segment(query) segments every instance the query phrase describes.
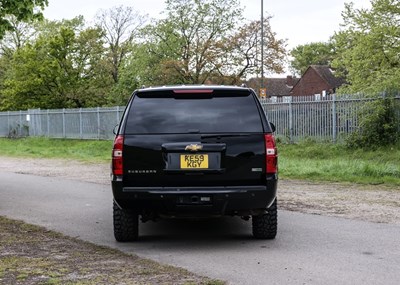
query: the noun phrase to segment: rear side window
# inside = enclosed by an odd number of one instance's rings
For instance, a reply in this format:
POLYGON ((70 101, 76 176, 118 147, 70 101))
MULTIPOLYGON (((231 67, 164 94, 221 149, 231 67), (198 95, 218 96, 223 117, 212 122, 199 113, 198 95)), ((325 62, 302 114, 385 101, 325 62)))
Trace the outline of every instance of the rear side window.
POLYGON ((154 134, 195 133, 221 133, 225 132, 232 133, 238 132, 243 133, 263 132, 263 127, 259 112, 254 98, 249 91, 232 94, 228 92, 216 91, 212 94, 175 94, 171 91, 166 91, 162 92, 147 92, 142 94, 138 93, 134 98, 129 111, 127 121, 125 134, 154 134))

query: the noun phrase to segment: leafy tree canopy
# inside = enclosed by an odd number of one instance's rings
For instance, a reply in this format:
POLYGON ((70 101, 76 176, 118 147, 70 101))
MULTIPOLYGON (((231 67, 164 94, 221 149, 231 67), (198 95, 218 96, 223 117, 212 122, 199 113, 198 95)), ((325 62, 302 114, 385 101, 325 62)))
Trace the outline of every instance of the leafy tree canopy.
POLYGON ((120 6, 105 10, 100 10, 96 18, 96 25, 102 29, 105 43, 108 47, 108 58, 111 74, 115 83, 118 83, 121 66, 125 58, 132 52, 132 48, 135 42, 138 39, 138 35, 140 30, 147 20, 147 17, 142 15, 137 11, 131 7, 120 6))
MULTIPOLYGON (((238 84, 246 75, 257 72, 261 65, 259 52, 261 23, 256 21, 244 25, 243 11, 238 0, 166 0, 166 11, 167 17, 146 28, 146 36, 149 49, 148 54, 160 59, 158 64, 161 77, 157 84, 172 83, 201 84, 205 83, 228 84, 238 84)), ((276 39, 276 35, 272 32, 268 18, 264 21, 265 57, 264 65, 268 71, 279 72, 283 70, 283 62, 286 54, 284 41, 276 39)))
MULTIPOLYGON (((143 85, 150 86, 170 84, 240 84, 245 78, 258 73, 261 66, 267 72, 282 73, 286 54, 285 41, 277 38, 270 25, 268 16, 264 21, 245 22, 239 0, 166 0, 165 18, 151 23, 143 27, 148 20, 131 7, 115 7, 98 13, 95 25, 88 26, 82 17, 59 21, 21 22, 21 17, 5 14, 12 28, 0 42, 0 110, 17 110, 31 108, 60 108, 100 106, 110 104, 124 104, 134 89, 143 85), (264 62, 260 63, 261 45, 261 37, 264 41, 264 62), (260 37, 262 24, 264 28, 264 35, 260 37)), ((34 7, 41 7, 47 5, 47 1, 33 2, 34 7)), ((32 18, 40 17, 33 7, 32 18)), ((1 1, 7 4, 17 2, 1 1)), ((17 3, 27 3, 26 0, 17 3)))
POLYGON ((42 18, 42 13, 39 11, 44 9, 48 4, 48 0, 2 0, 0 4, 0 39, 2 39, 7 31, 11 31, 14 27, 8 18, 10 16, 15 16, 18 21, 26 21, 39 18, 42 18))
POLYGON ((104 48, 102 40, 102 31, 96 28, 83 28, 83 18, 77 18, 70 21, 65 20, 61 22, 46 22, 43 26, 43 32, 39 34, 35 41, 27 44, 16 51, 11 62, 11 68, 7 71, 3 84, 4 88, 3 92, 2 107, 8 110, 13 110, 33 108, 58 108, 99 106, 105 104, 108 84, 111 78, 103 72, 101 65, 104 60, 104 48))
POLYGON ((316 42, 297 46, 293 49, 290 53, 293 58, 290 62, 292 71, 296 74, 301 75, 305 72, 310 65, 330 65, 335 56, 335 51, 334 46, 332 42, 316 42))
POLYGON ((352 92, 369 92, 373 93, 385 91, 400 90, 400 1, 396 0, 371 0, 371 9, 355 9, 352 3, 346 5, 343 14, 343 31, 336 33, 333 38, 337 51, 337 56, 333 62, 333 66, 342 72, 346 77, 349 85, 341 91, 352 92))

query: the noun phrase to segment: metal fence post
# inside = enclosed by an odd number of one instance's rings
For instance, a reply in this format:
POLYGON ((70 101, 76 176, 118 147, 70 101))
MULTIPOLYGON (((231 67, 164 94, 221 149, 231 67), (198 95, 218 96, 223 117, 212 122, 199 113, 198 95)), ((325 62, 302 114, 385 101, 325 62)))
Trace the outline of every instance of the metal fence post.
POLYGON ((41 117, 40 110, 33 110, 34 118, 36 120, 32 121, 34 122, 34 136, 37 136, 42 134, 42 130, 41 117), (40 133, 39 130, 39 126, 40 128, 40 133))
POLYGON ((9 136, 11 131, 10 120, 10 111, 8 111, 7 114, 7 122, 8 136, 9 136))
POLYGON ((49 112, 49 108, 47 111, 46 117, 47 115, 47 137, 50 137, 50 123, 49 112))
POLYGON ((30 109, 29 111, 30 115, 30 132, 29 130, 30 135, 35 137, 37 132, 37 124, 38 126, 36 119, 37 121, 37 118, 36 113, 37 113, 34 109, 30 109))
POLYGON ((336 94, 333 94, 332 97, 332 137, 333 143, 336 143, 337 137, 337 124, 336 119, 337 121, 336 106, 336 94))
POLYGON ((82 108, 79 108, 79 119, 80 135, 80 139, 84 138, 83 137, 83 128, 82 113, 82 108))
POLYGON ((32 109, 28 109, 29 120, 28 123, 28 136, 35 136, 35 125, 34 118, 35 120, 34 111, 32 109))
POLYGON ((100 122, 100 107, 97 107, 97 131, 98 129, 97 134, 97 139, 100 140, 100 127, 101 129, 100 122))
POLYGON ((22 110, 20 110, 19 113, 19 127, 18 132, 20 138, 22 135, 22 110))
POLYGON ((62 111, 62 126, 63 134, 63 138, 66 138, 66 129, 65 114, 65 108, 63 108, 62 111))
POLYGON ((293 116, 292 101, 292 97, 290 97, 289 104, 289 142, 292 143, 293 143, 293 116))

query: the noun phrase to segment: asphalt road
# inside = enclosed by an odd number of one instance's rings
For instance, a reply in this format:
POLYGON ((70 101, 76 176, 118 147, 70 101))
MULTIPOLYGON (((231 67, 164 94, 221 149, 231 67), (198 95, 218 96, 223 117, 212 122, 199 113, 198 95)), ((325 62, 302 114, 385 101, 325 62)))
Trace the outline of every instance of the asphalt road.
POLYGON ((271 241, 254 240, 251 236, 251 223, 243 221, 238 218, 226 218, 204 221, 162 221, 157 223, 149 222, 140 226, 141 240, 135 243, 120 244, 115 242, 112 233, 112 194, 109 186, 65 180, 55 178, 0 172, 0 215, 22 220, 52 229, 74 237, 119 249, 128 253, 134 253, 160 262, 182 267, 199 274, 228 281, 231 284, 399 284, 400 276, 400 229, 398 225, 379 224, 283 211, 279 211, 279 227, 277 239, 271 241))

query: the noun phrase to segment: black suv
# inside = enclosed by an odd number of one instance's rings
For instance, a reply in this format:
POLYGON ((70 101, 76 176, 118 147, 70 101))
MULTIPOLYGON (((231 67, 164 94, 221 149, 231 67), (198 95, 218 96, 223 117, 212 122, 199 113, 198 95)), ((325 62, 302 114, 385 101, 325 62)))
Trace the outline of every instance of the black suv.
POLYGON ((253 89, 241 87, 211 86, 172 86, 170 87, 146 88, 135 91, 128 104, 116 134, 112 155, 112 175, 114 235, 117 241, 132 241, 138 239, 138 220, 140 215, 142 222, 160 218, 189 217, 239 216, 246 220, 252 218, 253 235, 257 238, 274 239, 277 231, 277 151, 273 134, 274 126, 269 123, 253 89))

